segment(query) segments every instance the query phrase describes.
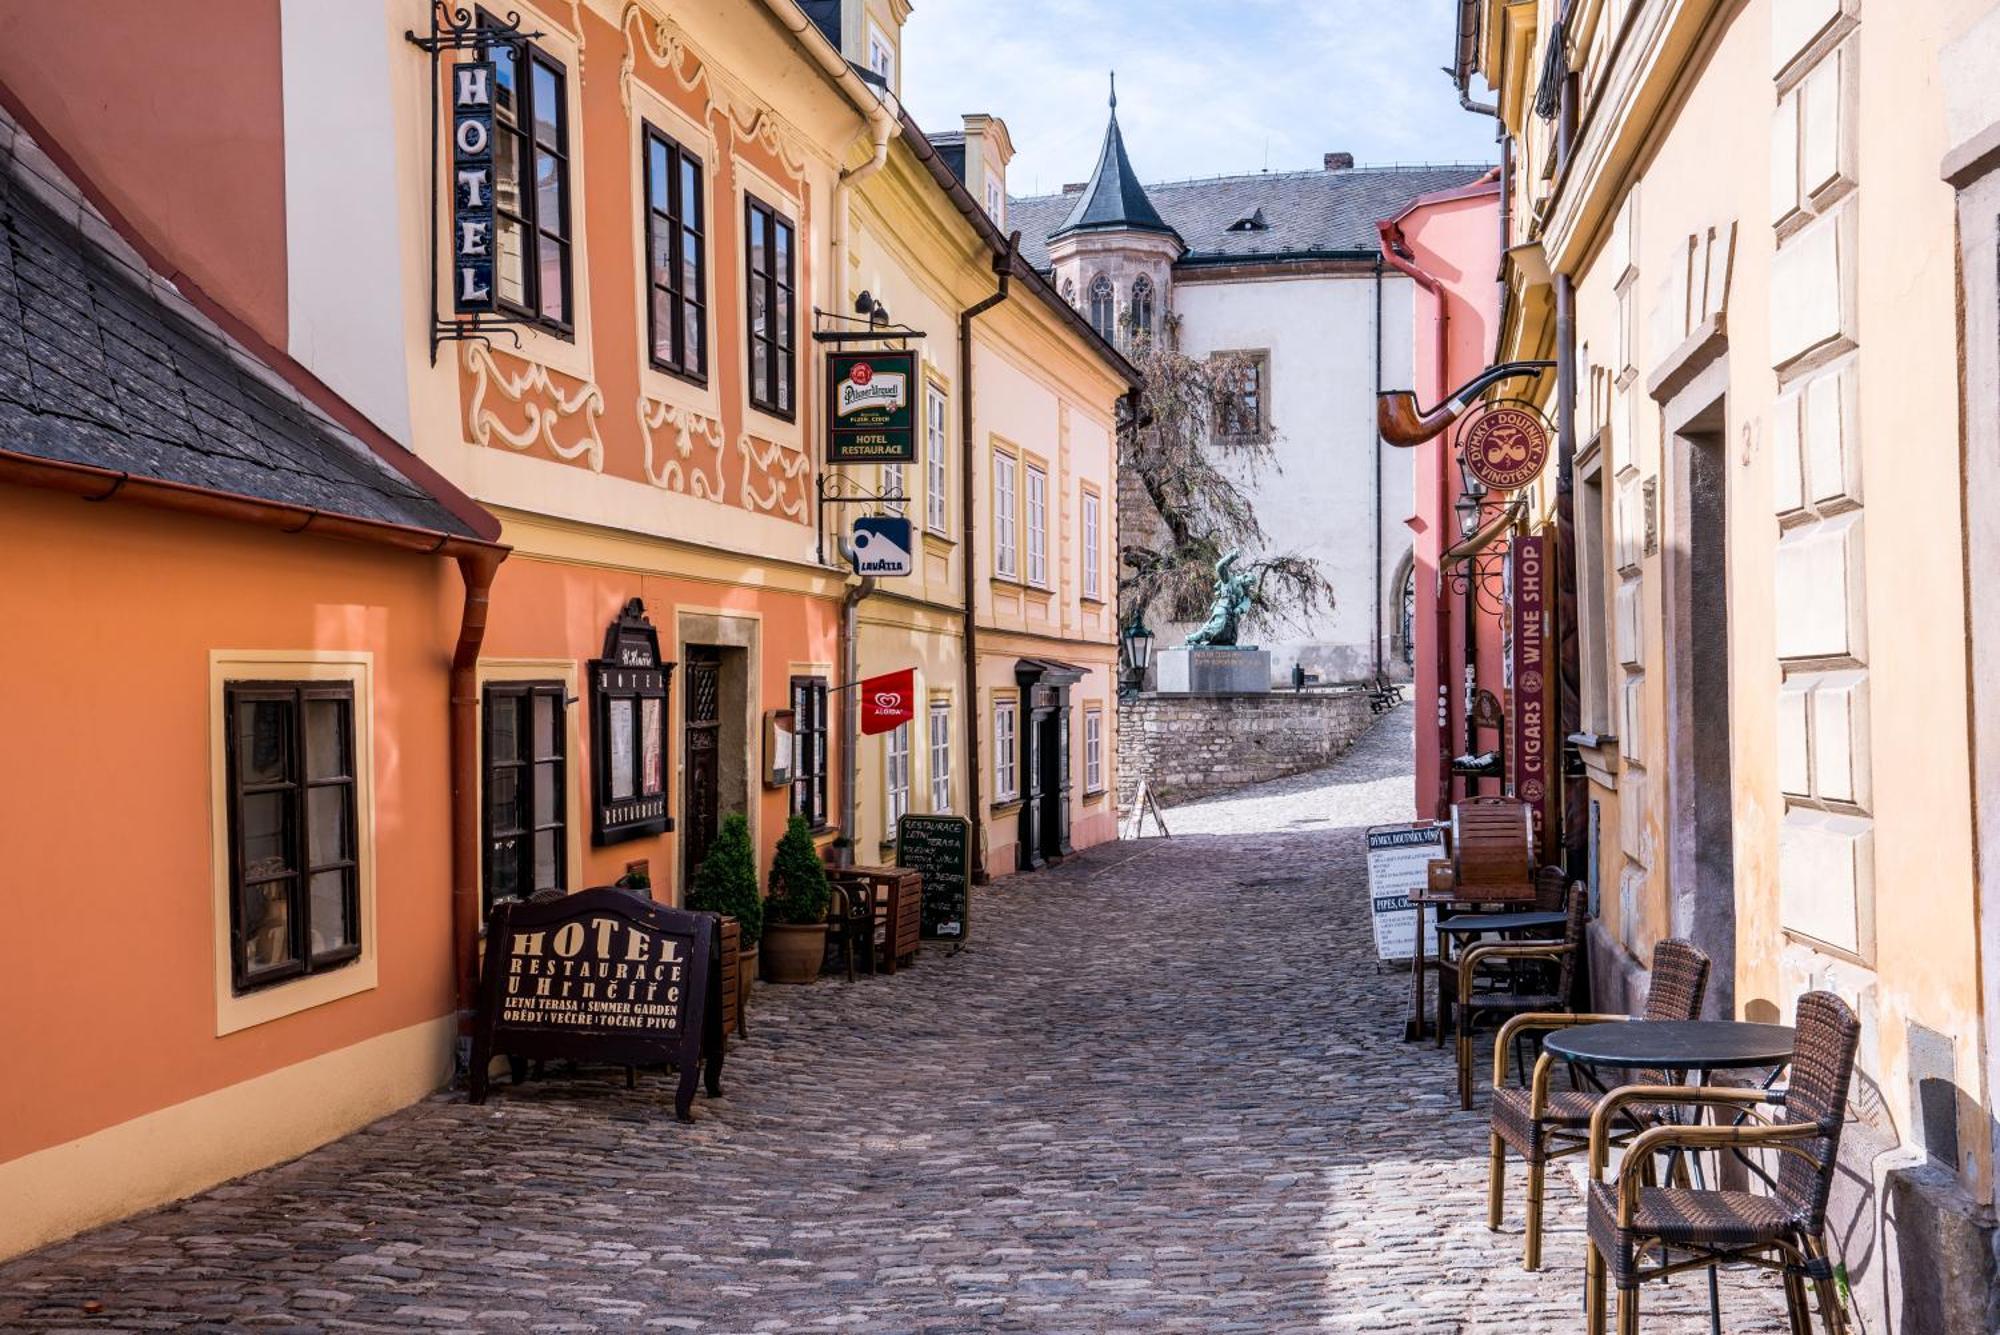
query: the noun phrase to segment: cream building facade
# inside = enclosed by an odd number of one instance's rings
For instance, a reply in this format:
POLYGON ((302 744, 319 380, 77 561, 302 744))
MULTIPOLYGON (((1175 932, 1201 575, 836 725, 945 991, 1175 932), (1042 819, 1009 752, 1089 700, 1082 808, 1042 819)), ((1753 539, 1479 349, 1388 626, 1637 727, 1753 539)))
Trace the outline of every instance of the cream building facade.
POLYGON ((1948 122, 1941 58, 1951 48, 1962 95, 2000 70, 1991 37, 1961 41, 1987 3, 1891 5, 1874 0, 1538 0, 1467 4, 1459 27, 1459 77, 1483 73, 1510 138, 1508 296, 1497 359, 1553 356, 1567 363, 1550 397, 1574 491, 1579 656, 1573 742, 1588 784, 1568 834, 1597 899, 1594 959, 1601 1002, 1635 1003, 1654 943, 1690 936, 1719 962, 1718 1008, 1746 1019, 1787 1021, 1801 992, 1827 987, 1852 1003, 1865 1029, 1828 1232, 1861 1330, 1993 1329, 1993 988, 1982 973, 1967 645, 1966 468, 1960 395, 1954 197, 1939 164, 1994 117, 1970 110, 1948 122))

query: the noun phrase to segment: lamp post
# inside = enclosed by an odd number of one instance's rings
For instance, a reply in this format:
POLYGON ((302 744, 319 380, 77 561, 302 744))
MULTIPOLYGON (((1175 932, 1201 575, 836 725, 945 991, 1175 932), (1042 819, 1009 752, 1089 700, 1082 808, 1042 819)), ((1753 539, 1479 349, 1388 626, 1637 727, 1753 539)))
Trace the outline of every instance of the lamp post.
POLYGON ((1146 670, 1149 665, 1154 643, 1154 634, 1144 623, 1140 612, 1136 608, 1121 633, 1121 643, 1128 669, 1127 679, 1120 695, 1127 696, 1137 695, 1142 686, 1146 670))

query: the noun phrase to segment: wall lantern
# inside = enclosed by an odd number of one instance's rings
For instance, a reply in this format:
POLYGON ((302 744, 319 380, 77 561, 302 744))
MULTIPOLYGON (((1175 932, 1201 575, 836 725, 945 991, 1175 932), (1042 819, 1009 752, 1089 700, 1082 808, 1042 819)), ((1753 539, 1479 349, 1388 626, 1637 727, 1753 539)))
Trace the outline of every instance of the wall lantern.
POLYGON ((1140 611, 1136 610, 1121 632, 1121 643, 1130 674, 1127 694, 1136 693, 1142 686, 1146 670, 1150 664, 1155 638, 1154 633, 1144 624, 1140 611))

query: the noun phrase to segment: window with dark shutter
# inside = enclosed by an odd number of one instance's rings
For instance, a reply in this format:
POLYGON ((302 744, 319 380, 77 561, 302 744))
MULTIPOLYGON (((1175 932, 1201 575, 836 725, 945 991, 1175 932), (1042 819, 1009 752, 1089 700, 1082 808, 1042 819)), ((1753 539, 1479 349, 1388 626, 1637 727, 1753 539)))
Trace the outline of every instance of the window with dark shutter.
POLYGON ((645 235, 649 305, 650 359, 655 367, 705 384, 707 379, 706 312, 706 236, 702 162, 678 143, 649 124, 644 126, 645 178, 645 235))
POLYGON ((748 352, 750 367, 750 401, 756 408, 790 420, 796 415, 794 334, 795 320, 794 273, 794 229, 791 221, 753 196, 747 196, 746 212, 748 273, 748 352))
POLYGON ((350 963, 361 956, 361 939, 353 687, 345 682, 229 682, 224 689, 227 774, 233 988, 239 993, 350 963))
POLYGON ((806 816, 815 829, 825 827, 828 816, 827 774, 828 688, 826 679, 818 677, 794 677, 791 681, 791 702, 794 715, 795 740, 794 775, 790 797, 790 813, 806 816))
POLYGON ((502 900, 526 898, 541 889, 566 890, 567 851, 566 688, 561 681, 493 682, 485 686, 483 718, 485 853, 483 895, 486 913, 502 900))

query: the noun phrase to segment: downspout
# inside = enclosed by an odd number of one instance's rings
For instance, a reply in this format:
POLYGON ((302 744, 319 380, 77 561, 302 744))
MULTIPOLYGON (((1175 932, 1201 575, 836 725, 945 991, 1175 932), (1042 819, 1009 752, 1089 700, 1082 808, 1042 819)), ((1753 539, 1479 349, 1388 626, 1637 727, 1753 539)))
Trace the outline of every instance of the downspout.
POLYGON ((476 670, 487 626, 491 589, 505 550, 469 553, 457 559, 465 590, 460 627, 449 674, 449 728, 452 846, 452 914, 459 1033, 462 1039, 470 1034, 476 999, 480 941, 480 818, 478 756, 479 695, 476 670))
MULTIPOLYGON (((1375 413, 1373 428, 1374 440, 1374 612, 1372 640, 1374 676, 1378 686, 1384 677, 1382 625, 1384 607, 1383 584, 1383 470, 1382 453, 1384 445, 1379 428, 1379 413, 1375 413)), ((1383 261, 1379 252, 1374 261, 1374 337, 1375 389, 1378 401, 1383 389, 1383 261)))
POLYGON ((1009 235, 1006 252, 993 261, 998 280, 996 291, 960 313, 958 323, 958 382, 960 389, 961 478, 961 556, 963 587, 963 657, 967 814, 972 827, 972 879, 977 885, 988 881, 981 786, 982 770, 979 741, 980 712, 978 690, 976 515, 976 486, 978 455, 974 434, 974 398, 972 328, 975 318, 1007 299, 1020 238, 1018 230, 1009 235))
MULTIPOLYGON (((1439 776, 1438 810, 1440 817, 1449 810, 1451 798, 1449 703, 1452 686, 1443 555, 1448 546, 1443 528, 1451 514, 1449 433, 1439 432, 1435 520, 1440 526, 1438 541, 1439 560, 1435 572, 1439 628, 1436 649, 1439 702, 1446 717, 1438 722, 1439 776)), ((1441 402, 1450 393, 1447 367, 1449 310, 1441 281, 1396 251, 1402 240, 1400 229, 1395 223, 1378 223, 1381 254, 1387 263, 1433 296, 1437 309, 1435 358, 1436 398, 1441 402)), ((1464 629, 1469 644, 1472 639, 1470 623, 1464 629)))
MULTIPOLYGON (((857 819, 860 776, 860 702, 858 648, 858 604, 876 590, 878 582, 875 576, 865 576, 847 587, 843 595, 840 677, 843 700, 843 786, 841 834, 846 848, 840 865, 857 865, 857 819)), ((844 537, 841 542, 842 556, 852 559, 852 545, 844 537)))

